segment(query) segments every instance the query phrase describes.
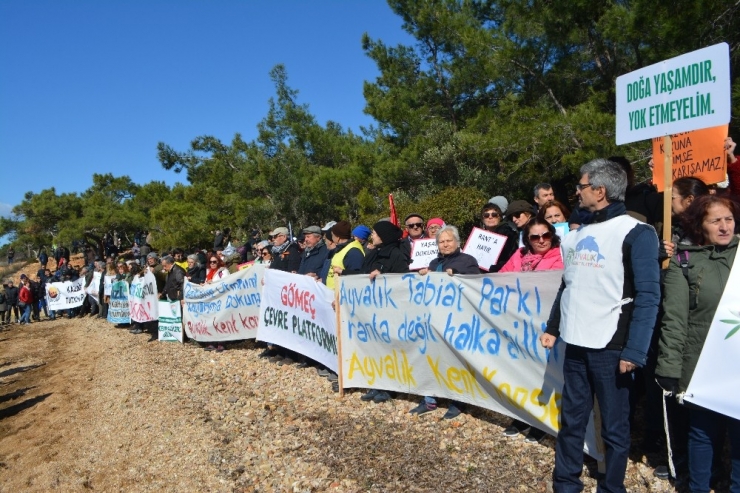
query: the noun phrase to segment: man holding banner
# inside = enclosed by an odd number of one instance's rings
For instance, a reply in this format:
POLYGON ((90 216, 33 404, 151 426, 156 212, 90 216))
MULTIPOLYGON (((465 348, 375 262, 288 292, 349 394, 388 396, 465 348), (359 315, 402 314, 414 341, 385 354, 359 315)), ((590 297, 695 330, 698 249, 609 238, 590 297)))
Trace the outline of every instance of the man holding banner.
POLYGON ((566 342, 560 430, 557 437, 553 486, 556 492, 580 492, 584 488, 581 480, 584 438, 596 395, 601 415, 601 432, 605 447, 606 473, 599 483, 599 491, 625 492, 624 481, 630 445, 629 400, 633 379, 632 370, 645 364, 660 301, 658 251, 658 238, 653 228, 627 215, 624 203, 628 177, 618 164, 604 159, 596 159, 583 166, 577 189, 580 206, 593 214, 592 221, 566 236, 561 247, 565 266, 563 281, 553 306, 547 329, 540 339, 543 347, 552 348, 558 336, 566 342))

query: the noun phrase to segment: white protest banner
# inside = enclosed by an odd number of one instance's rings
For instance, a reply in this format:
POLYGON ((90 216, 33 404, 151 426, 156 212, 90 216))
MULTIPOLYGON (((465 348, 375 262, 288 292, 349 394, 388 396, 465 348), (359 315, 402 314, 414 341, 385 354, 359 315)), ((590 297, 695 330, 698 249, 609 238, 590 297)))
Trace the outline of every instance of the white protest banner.
POLYGON ((111 286, 107 321, 116 324, 125 324, 130 322, 129 299, 128 293, 129 287, 126 281, 120 280, 122 281, 114 281, 111 286))
POLYGON ((185 330, 188 337, 202 342, 240 340, 256 338, 262 292, 262 280, 265 268, 262 263, 248 269, 238 271, 212 283, 200 285, 185 280, 183 316, 185 330))
POLYGON ((706 337, 700 356, 685 395, 685 400, 736 419, 740 419, 740 397, 736 392, 740 387, 740 314, 740 262, 736 256, 722 296, 706 337))
POLYGON ((487 272, 492 265, 496 264, 503 248, 507 240, 505 236, 474 227, 470 234, 462 251, 476 258, 478 262, 479 268, 487 272))
POLYGON ((110 296, 111 294, 112 284, 115 280, 116 276, 112 276, 106 275, 104 278, 104 295, 106 296, 110 296))
POLYGON ((156 321, 158 318, 158 296, 155 275, 147 270, 143 277, 135 276, 131 284, 129 291, 129 308, 131 320, 135 322, 143 322, 156 321))
POLYGON ((411 259, 412 261, 409 267, 410 270, 417 270, 428 267, 432 260, 438 257, 438 249, 436 239, 430 238, 416 239, 412 242, 411 259))
POLYGON ((158 304, 159 319, 158 320, 158 341, 164 341, 183 342, 182 318, 180 301, 164 301, 160 300, 158 304))
POLYGON ((654 64, 618 77, 616 83, 616 144, 620 145, 672 134, 727 124, 730 120, 731 100, 729 47, 726 42, 714 45, 654 64))
MULTIPOLYGON (((371 284, 365 276, 343 276, 340 287, 341 333, 341 381, 344 388, 353 387, 391 390, 423 396, 434 396, 462 401, 519 419, 554 435, 559 429, 563 375, 562 368, 565 345, 561 341, 549 352, 538 343, 561 281, 562 271, 546 271, 515 274, 453 276, 432 272, 423 277, 413 273, 379 276, 371 284)), ((598 459, 592 415, 587 434, 588 453, 598 459)))
POLYGON ((80 278, 75 281, 69 281, 46 284, 47 305, 49 310, 60 310, 73 308, 81 306, 86 296, 84 289, 84 278, 80 278))
POLYGON ((332 307, 335 292, 307 276, 267 269, 265 273, 265 279, 257 339, 279 345, 299 353, 321 363, 334 372, 338 372, 338 356, 336 322, 336 315, 332 307))
POLYGON ((94 272, 92 279, 90 283, 86 289, 86 293, 94 299, 96 303, 100 304, 99 295, 99 288, 102 274, 99 272, 94 272))

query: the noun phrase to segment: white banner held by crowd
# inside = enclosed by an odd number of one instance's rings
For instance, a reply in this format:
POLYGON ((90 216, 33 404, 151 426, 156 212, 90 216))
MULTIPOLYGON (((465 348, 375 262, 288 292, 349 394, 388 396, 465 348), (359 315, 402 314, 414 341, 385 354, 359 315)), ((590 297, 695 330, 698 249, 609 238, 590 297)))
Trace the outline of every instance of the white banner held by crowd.
POLYGON ((80 278, 75 281, 69 281, 52 283, 46 284, 47 305, 49 310, 59 310, 75 308, 81 306, 86 296, 84 289, 84 278, 80 278))
POLYGON ((278 345, 297 352, 323 364, 334 372, 338 371, 338 353, 336 323, 336 315, 332 307, 334 292, 310 277, 268 269, 265 273, 265 281, 257 335, 257 339, 278 345))
POLYGON ((114 281, 111 286, 107 321, 116 324, 123 324, 130 323, 129 300, 129 294, 128 296, 129 287, 126 281, 114 281))
MULTIPOLYGON (((425 276, 411 273, 379 276, 371 284, 365 276, 349 276, 341 278, 340 297, 342 350, 341 363, 343 387, 371 388, 397 391, 422 396, 433 396, 462 401, 519 419, 554 435, 558 432, 563 381, 562 366, 565 346, 561 341, 549 352, 538 343, 561 281, 562 271, 513 274, 452 276, 442 273, 430 273, 425 276)), ((587 433, 587 452, 598 459, 592 422, 587 433)))
POLYGON ((156 321, 158 318, 158 296, 155 275, 147 270, 143 277, 135 276, 131 284, 129 291, 129 308, 131 320, 135 322, 143 322, 156 321))
POLYGON ((736 391, 740 386, 740 313, 740 262, 736 256, 725 288, 703 346, 701 353, 685 395, 685 400, 736 419, 740 419, 740 397, 736 391))
POLYGON ((487 272, 492 265, 496 264, 507 240, 505 236, 474 227, 462 250, 463 252, 472 256, 478 261, 479 268, 487 272))
POLYGON ((258 264, 248 269, 238 271, 218 281, 202 285, 191 283, 186 280, 184 286, 184 297, 183 318, 185 331, 188 337, 200 342, 224 341, 254 339, 257 333, 262 292, 262 280, 266 265, 258 264))
POLYGON ((164 341, 183 342, 182 319, 180 301, 164 301, 160 300, 158 304, 159 319, 158 320, 158 341, 164 341))
POLYGON ((417 270, 428 267, 432 260, 438 257, 438 249, 436 239, 430 238, 416 239, 412 242, 411 259, 412 261, 409 267, 410 270, 417 270))

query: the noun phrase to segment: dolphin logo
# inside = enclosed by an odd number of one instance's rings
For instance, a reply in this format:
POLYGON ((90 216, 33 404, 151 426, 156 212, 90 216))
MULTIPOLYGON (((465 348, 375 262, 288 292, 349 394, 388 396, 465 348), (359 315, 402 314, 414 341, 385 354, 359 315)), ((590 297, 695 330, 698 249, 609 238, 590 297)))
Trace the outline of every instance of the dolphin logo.
POLYGON ((600 250, 593 236, 588 236, 578 242, 575 248, 576 252, 584 250, 595 252, 597 256, 596 261, 598 262, 606 257, 600 254, 600 250))

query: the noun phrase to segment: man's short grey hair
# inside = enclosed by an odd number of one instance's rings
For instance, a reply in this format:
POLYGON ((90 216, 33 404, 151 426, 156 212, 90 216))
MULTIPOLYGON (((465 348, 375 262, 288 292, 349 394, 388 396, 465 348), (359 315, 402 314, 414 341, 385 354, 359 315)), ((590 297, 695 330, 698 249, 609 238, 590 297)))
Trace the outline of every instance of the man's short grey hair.
POLYGON ((197 264, 198 262, 198 256, 195 254, 191 254, 187 256, 187 260, 192 261, 197 264))
POLYGON ((588 174, 588 179, 593 188, 604 187, 606 192, 606 197, 608 202, 624 202, 628 182, 626 173, 620 165, 606 159, 600 158, 591 161, 582 166, 580 170, 581 176, 588 174))
POLYGON ((163 262, 166 262, 171 265, 174 264, 174 259, 173 257, 169 255, 166 255, 161 258, 162 263, 163 262))
POLYGON ((534 188, 534 197, 538 197, 539 191, 542 190, 550 190, 553 188, 551 184, 543 182, 544 183, 538 183, 534 188))
POLYGON ((441 234, 445 232, 451 233, 458 246, 460 245, 460 237, 458 229, 454 226, 450 225, 445 225, 436 234, 435 238, 438 242, 441 234))

